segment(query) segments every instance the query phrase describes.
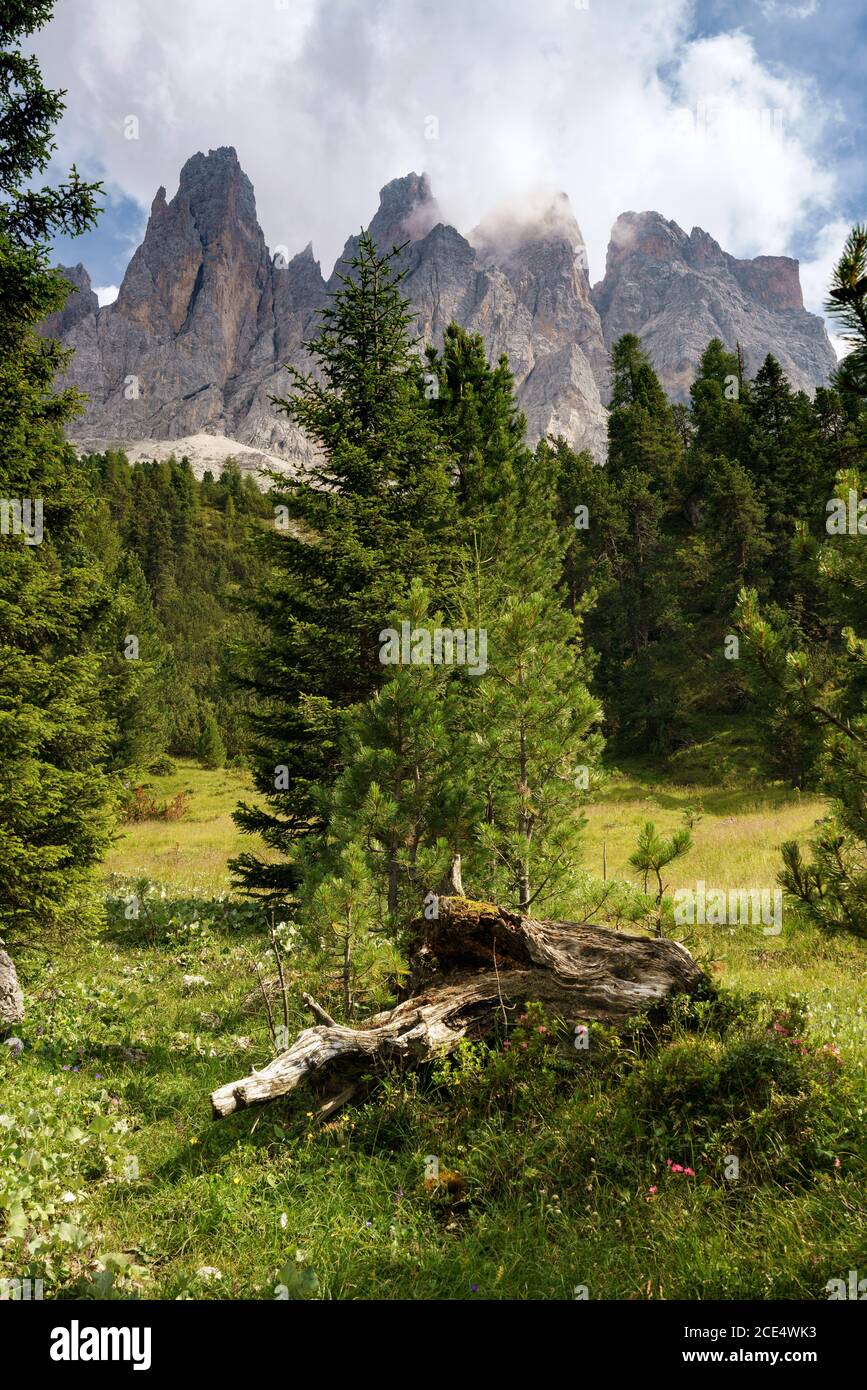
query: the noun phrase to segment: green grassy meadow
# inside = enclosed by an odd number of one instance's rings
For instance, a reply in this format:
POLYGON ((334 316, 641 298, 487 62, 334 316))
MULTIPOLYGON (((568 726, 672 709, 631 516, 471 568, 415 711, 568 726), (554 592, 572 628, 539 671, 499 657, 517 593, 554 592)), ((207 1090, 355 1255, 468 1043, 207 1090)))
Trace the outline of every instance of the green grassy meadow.
MULTIPOLYGON (((0 1156, 17 1178, 23 1213, 0 1248, 0 1274, 42 1269, 48 1297, 431 1299, 620 1299, 821 1299, 828 1280, 867 1266, 867 1219, 865 949, 854 940, 824 938, 787 916, 779 938, 748 928, 685 928, 683 938, 723 991, 619 1041, 597 1029, 586 1062, 547 1042, 531 1017, 510 1053, 471 1046, 428 1075, 386 1076, 365 1100, 320 1127, 306 1093, 216 1122, 210 1118, 209 1091, 267 1061, 273 1051, 262 1007, 245 1003, 269 960, 252 908, 232 916, 226 860, 242 846, 230 810, 249 789, 245 774, 181 764, 171 777, 150 779, 158 800, 188 791, 188 814, 178 823, 148 822, 123 828, 105 866, 106 889, 116 900, 99 940, 26 981, 29 993, 21 1056, 3 1058, 0 1156), (118 901, 143 877, 155 884, 139 917, 126 918, 118 901), (428 1155, 439 1157, 441 1182, 424 1183, 428 1155), (184 987, 184 974, 205 976, 207 987, 184 987)), ((695 883, 773 887, 780 841, 809 833, 823 802, 752 780, 719 786, 702 767, 672 769, 671 777, 638 762, 623 767, 587 807, 586 868, 601 874, 603 841, 609 876, 625 877, 637 829, 648 818, 670 832, 693 807, 695 850, 671 873, 671 888, 695 883)), ((291 1029, 308 1025, 297 996, 303 986, 290 954, 291 1029)))
POLYGON ((190 761, 180 761, 171 776, 149 776, 146 784, 158 802, 168 801, 181 792, 188 794, 189 810, 181 822, 154 820, 119 828, 117 841, 106 861, 106 871, 131 879, 143 876, 180 893, 215 895, 229 891, 231 884, 227 863, 229 857, 246 846, 232 819, 232 812, 240 799, 250 799, 252 794, 249 774, 233 768, 207 770, 190 761))

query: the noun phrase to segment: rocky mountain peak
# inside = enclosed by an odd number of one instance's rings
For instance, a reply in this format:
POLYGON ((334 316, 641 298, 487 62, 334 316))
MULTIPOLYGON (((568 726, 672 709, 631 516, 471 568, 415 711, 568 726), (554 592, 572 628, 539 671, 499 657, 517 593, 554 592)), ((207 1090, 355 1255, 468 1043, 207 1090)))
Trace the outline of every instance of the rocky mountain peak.
POLYGON ((257 220, 253 186, 242 170, 234 148, 226 147, 192 156, 182 167, 177 194, 167 204, 164 187, 157 190, 143 242, 136 252, 124 277, 115 306, 115 315, 157 335, 169 331, 173 336, 194 332, 209 340, 228 368, 249 343, 267 265, 265 241, 257 220))
POLYGON ((283 281, 294 283, 302 283, 311 279, 322 284, 320 264, 314 254, 312 242, 308 242, 306 246, 287 261, 282 252, 277 253, 271 262, 271 268, 277 284, 283 281))
POLYGON ((375 243, 382 248, 399 245, 408 240, 419 241, 441 220, 439 206, 432 193, 429 176, 425 173, 419 174, 412 172, 405 176, 392 180, 381 189, 379 207, 370 224, 368 230, 375 243))
POLYGON ((73 267, 58 267, 63 277, 73 285, 76 290, 85 294, 89 292, 93 293, 91 278, 85 266, 80 262, 73 267))
POLYGON ((51 336, 62 338, 74 329, 76 325, 98 312, 98 297, 92 288, 90 276, 83 264, 79 263, 73 267, 58 266, 59 273, 74 287, 62 310, 48 317, 45 322, 45 331, 51 336))
POLYGON ((729 258, 712 236, 699 227, 694 226, 683 249, 684 258, 692 265, 699 268, 725 267, 729 258))
POLYGON ((245 227, 261 236, 257 223, 255 197, 252 183, 242 169, 234 147, 221 147, 204 154, 200 152, 192 156, 181 169, 177 199, 186 201, 196 225, 204 235, 209 235, 232 223, 245 227))
POLYGON ((652 260, 671 261, 678 256, 687 240, 685 233, 674 222, 666 220, 660 213, 650 211, 640 212, 629 211, 619 215, 612 228, 607 249, 605 278, 594 286, 594 299, 600 312, 604 312, 606 291, 608 296, 619 272, 619 268, 629 257, 638 256, 652 260))
POLYGON ((604 279, 593 288, 593 301, 601 317, 607 347, 626 331, 640 335, 667 390, 676 397, 686 397, 697 360, 710 338, 718 337, 731 349, 741 344, 749 372, 755 372, 769 353, 777 357, 794 387, 810 390, 827 379, 837 362, 821 319, 804 311, 797 261, 784 257, 760 256, 753 259, 738 259, 725 252, 710 234, 696 226, 688 236, 677 224, 654 212, 621 214, 612 228, 604 279))

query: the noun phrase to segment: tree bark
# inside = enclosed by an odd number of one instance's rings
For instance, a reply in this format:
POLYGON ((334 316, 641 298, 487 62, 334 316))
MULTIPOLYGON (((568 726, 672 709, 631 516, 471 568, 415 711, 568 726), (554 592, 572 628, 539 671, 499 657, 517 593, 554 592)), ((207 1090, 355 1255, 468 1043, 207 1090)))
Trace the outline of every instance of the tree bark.
POLYGON ((211 1096, 214 1118, 287 1094, 308 1078, 327 1096, 324 1108, 331 1112, 354 1089, 362 1076, 391 1061, 413 1068, 452 1052, 464 1037, 479 1039, 493 1031, 499 1019, 512 1017, 536 1000, 552 1015, 571 1023, 601 1021, 617 1026, 678 992, 692 993, 704 977, 685 947, 671 940, 637 937, 598 926, 557 921, 539 921, 492 905, 455 897, 440 897, 437 918, 416 923, 417 944, 411 956, 408 995, 395 1009, 372 1016, 360 1027, 320 1024, 302 1031, 291 1047, 256 1073, 218 1088, 211 1096))

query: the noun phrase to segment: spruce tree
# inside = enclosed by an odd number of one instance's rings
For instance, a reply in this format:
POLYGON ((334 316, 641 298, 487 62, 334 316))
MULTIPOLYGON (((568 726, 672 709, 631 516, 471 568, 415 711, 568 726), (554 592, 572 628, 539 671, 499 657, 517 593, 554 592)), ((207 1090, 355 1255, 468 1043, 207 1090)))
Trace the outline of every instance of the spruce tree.
POLYGON ((202 766, 208 769, 217 769, 224 766, 226 759, 226 751, 214 713, 213 706, 208 703, 205 707, 203 715, 201 732, 199 738, 197 748, 197 755, 202 766))
POLYGON ((249 604, 264 637, 242 650, 240 679, 251 700, 250 747, 255 785, 265 804, 240 806, 235 818, 245 832, 258 834, 282 859, 268 864, 252 853, 239 856, 233 867, 242 886, 279 897, 291 893, 297 877, 290 861, 298 840, 319 825, 320 788, 331 784, 342 769, 340 741, 346 713, 371 695, 383 678, 377 634, 415 577, 427 585, 437 601, 455 537, 452 457, 436 430, 424 392, 423 365, 408 331, 412 316, 394 266, 396 251, 381 256, 364 233, 316 338, 306 345, 316 362, 316 373, 292 372, 295 394, 276 403, 320 449, 319 460, 292 480, 274 479, 275 526, 263 543, 273 574, 249 604))
POLYGON ((677 544, 690 526, 681 506, 683 462, 681 429, 653 368, 637 337, 626 335, 611 348, 612 397, 609 421, 609 453, 606 468, 597 469, 557 444, 560 461, 560 515, 574 514, 575 533, 566 562, 576 594, 588 583, 599 593, 587 623, 588 642, 600 654, 598 682, 612 733, 668 752, 682 737, 683 714, 678 677, 682 656, 683 620, 678 597, 677 544))
POLYGON ((502 355, 495 368, 489 365, 481 334, 471 334, 454 322, 445 329, 442 353, 429 346, 425 356, 438 385, 430 406, 438 428, 454 460, 456 501, 465 528, 470 527, 476 533, 483 551, 496 548, 497 535, 509 503, 514 500, 517 456, 526 451, 526 421, 515 403, 513 378, 506 357, 502 355))
POLYGON ((100 635, 100 644, 105 652, 102 682, 102 698, 112 723, 112 734, 106 764, 115 772, 134 772, 145 767, 166 748, 168 728, 164 683, 167 652, 144 573, 134 552, 124 554, 111 579, 111 604, 100 635))
POLYGON ((687 470, 690 481, 700 490, 704 460, 713 457, 740 458, 746 432, 745 409, 750 397, 750 384, 746 378, 740 352, 729 352, 719 339, 713 339, 703 353, 690 392, 688 451, 691 457, 692 467, 687 470))
POLYGON ((94 223, 96 185, 82 182, 74 170, 57 190, 34 186, 52 157, 52 129, 64 109, 61 93, 44 88, 37 61, 21 53, 21 39, 48 21, 53 5, 9 0, 0 17, 0 467, 0 747, 0 935, 16 945, 48 944, 94 921, 97 909, 89 873, 109 843, 112 785, 103 768, 112 735, 101 701, 102 657, 93 642, 111 602, 105 577, 84 544, 92 503, 84 470, 63 438, 63 425, 80 407, 74 392, 55 390, 54 380, 66 357, 59 345, 38 335, 37 325, 64 304, 70 287, 48 264, 50 239, 59 232, 76 235, 94 223))
MULTIPOLYGON (((819 785, 832 799, 831 808, 811 842, 812 857, 808 860, 795 840, 783 844, 780 882, 812 922, 829 931, 841 930, 867 937, 867 720, 864 713, 864 693, 867 688, 867 634, 863 612, 857 626, 843 626, 832 652, 795 644, 784 623, 761 609, 754 591, 744 590, 739 601, 738 623, 747 653, 761 681, 775 688, 781 713, 795 729, 813 730, 821 740, 819 785)), ((853 583, 861 593, 864 587, 864 563, 857 537, 824 544, 814 553, 818 574, 839 599, 841 617, 846 613, 845 586, 853 583)), ((849 474, 839 481, 846 486, 859 481, 849 474)))

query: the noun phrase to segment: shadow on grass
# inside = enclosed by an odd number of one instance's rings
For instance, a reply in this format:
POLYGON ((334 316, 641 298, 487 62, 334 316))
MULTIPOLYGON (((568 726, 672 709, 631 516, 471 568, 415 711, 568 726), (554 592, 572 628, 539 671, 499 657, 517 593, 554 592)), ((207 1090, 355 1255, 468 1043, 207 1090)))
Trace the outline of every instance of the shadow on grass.
POLYGON ((612 781, 595 795, 592 804, 613 806, 640 803, 672 810, 684 810, 699 803, 702 813, 713 816, 758 814, 778 810, 816 799, 818 794, 809 792, 802 795, 778 783, 758 783, 753 786, 735 787, 711 783, 706 785, 687 783, 667 787, 636 779, 631 773, 612 772, 612 781))

